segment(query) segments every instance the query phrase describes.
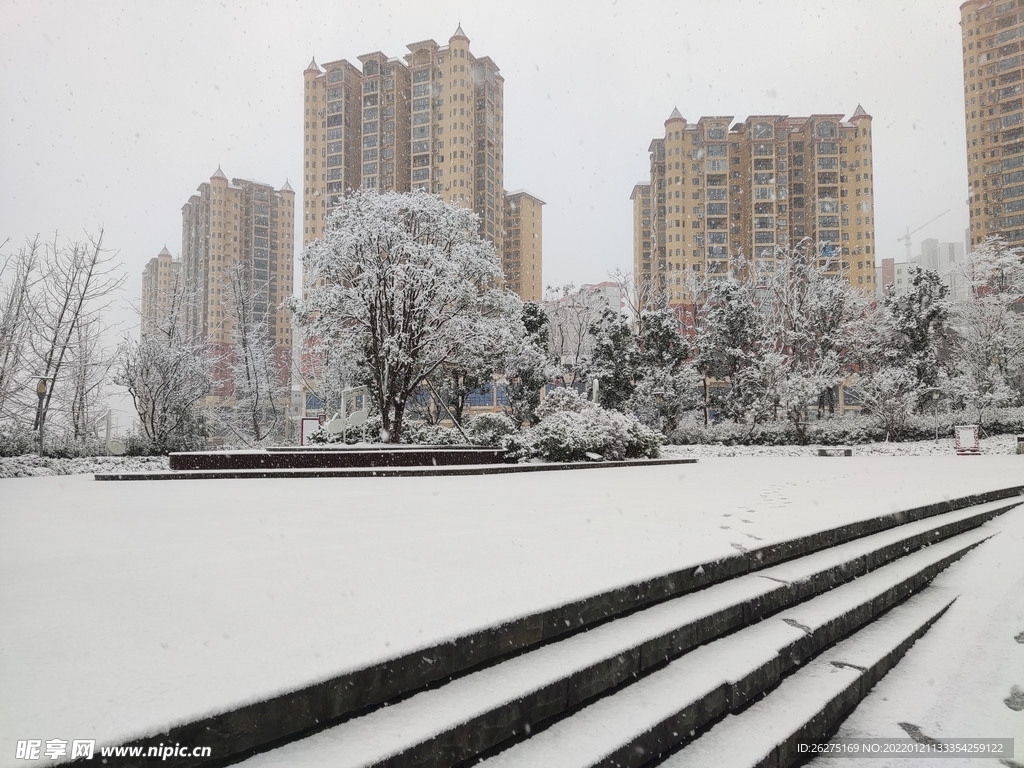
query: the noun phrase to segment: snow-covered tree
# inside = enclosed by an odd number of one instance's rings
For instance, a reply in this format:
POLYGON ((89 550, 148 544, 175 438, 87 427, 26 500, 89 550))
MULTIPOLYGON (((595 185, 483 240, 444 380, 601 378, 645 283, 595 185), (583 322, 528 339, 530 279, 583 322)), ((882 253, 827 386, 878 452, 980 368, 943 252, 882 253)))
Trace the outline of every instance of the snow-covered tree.
POLYGON ((703 376, 728 381, 728 388, 714 387, 711 394, 711 406, 716 409, 726 418, 739 422, 756 422, 763 419, 766 412, 764 400, 765 391, 757 365, 763 350, 764 334, 764 319, 759 311, 754 286, 731 276, 709 282, 707 293, 707 304, 700 310, 701 320, 697 331, 695 365, 703 376))
POLYGON ((358 361, 382 419, 383 438, 388 442, 400 442, 406 410, 417 389, 442 366, 453 363, 472 338, 489 335, 491 326, 507 322, 508 293, 498 287, 501 271, 493 246, 479 237, 477 215, 422 191, 404 194, 358 191, 347 197, 330 218, 324 239, 310 244, 302 259, 310 288, 305 298, 288 301, 288 307, 316 338, 335 344, 342 353, 358 361))
POLYGON ((221 289, 226 297, 225 306, 231 341, 226 363, 230 378, 230 393, 225 403, 215 411, 218 431, 250 447, 261 445, 282 435, 288 400, 287 374, 284 362, 276 358, 274 341, 270 332, 266 285, 254 280, 244 262, 237 261, 228 267, 221 289))
POLYGON ((592 354, 594 337, 590 332, 591 327, 600 319, 608 304, 603 297, 587 286, 579 288, 572 284, 567 284, 559 288, 550 287, 546 288, 545 307, 549 322, 549 351, 553 362, 561 368, 555 376, 568 387, 584 383, 592 354))
POLYGON ((877 358, 881 366, 905 366, 912 372, 922 395, 927 389, 939 386, 943 358, 948 344, 948 322, 950 303, 947 299, 948 289, 935 271, 912 267, 910 271, 910 288, 904 293, 889 292, 883 299, 881 320, 882 330, 878 340, 877 358))
POLYGON ((86 418, 88 414, 80 409, 85 405, 73 390, 82 382, 81 376, 75 376, 72 391, 66 391, 69 383, 66 379, 73 360, 78 359, 78 370, 104 362, 96 358, 98 348, 88 341, 103 331, 98 325, 102 313, 126 279, 123 270, 102 247, 104 234, 102 228, 96 237, 80 242, 62 243, 56 235, 53 241, 42 246, 41 269, 45 275, 33 302, 31 349, 33 359, 27 362, 40 378, 45 378, 49 383, 46 395, 38 405, 35 423, 36 428, 47 419, 53 404, 62 403, 68 426, 81 438, 84 434, 79 417, 86 418), (83 325, 92 323, 92 330, 85 334, 83 325), (78 407, 80 411, 77 417, 68 409, 78 407))
POLYGON ((977 423, 983 424, 986 410, 1015 402, 1024 402, 1024 274, 1024 249, 1009 247, 1003 239, 994 237, 987 239, 972 252, 961 266, 961 272, 970 287, 969 299, 954 306, 951 321, 953 332, 953 374, 947 389, 954 399, 975 411, 977 423))
POLYGON ((33 289, 41 276, 39 271, 41 246, 37 238, 14 253, 4 254, 0 260, 0 421, 15 421, 24 415, 24 396, 30 387, 25 363, 28 358, 30 336, 32 329, 33 289))
POLYGON ((635 373, 636 379, 632 392, 625 405, 625 410, 637 416, 644 423, 669 435, 677 428, 683 416, 698 406, 700 402, 698 395, 699 375, 690 361, 691 347, 680 331, 679 321, 674 310, 664 309, 640 312, 638 324, 635 373))
POLYGON ((153 319, 150 330, 140 341, 126 340, 119 349, 114 381, 127 388, 132 399, 143 433, 158 453, 197 448, 204 444, 207 432, 205 421, 197 406, 210 390, 212 382, 210 361, 206 344, 188 335, 185 323, 186 308, 197 300, 199 292, 194 285, 189 285, 183 271, 176 271, 165 302, 166 312, 153 319))
POLYGON ((867 303, 844 278, 830 274, 822 264, 821 251, 805 243, 791 249, 777 249, 773 263, 755 266, 754 277, 759 287, 759 305, 765 320, 765 354, 761 363, 775 409, 791 422, 802 438, 813 407, 818 406, 819 417, 835 406, 831 398, 835 388, 865 356, 867 343, 872 331, 866 320, 867 303), (781 368, 777 371, 771 371, 774 364, 781 368))
POLYGON ((543 306, 533 302, 527 302, 522 305, 521 317, 523 334, 515 345, 506 352, 502 367, 507 384, 506 388, 507 402, 506 411, 512 422, 517 426, 535 421, 535 413, 541 401, 541 393, 552 375, 553 370, 548 349, 549 339, 549 320, 543 306))
POLYGON ((885 431, 886 440, 901 438, 908 420, 914 410, 920 394, 920 387, 914 370, 911 366, 887 365, 877 369, 857 383, 857 390, 866 412, 876 417, 885 431))
POLYGON ((598 381, 598 400, 603 407, 622 411, 633 392, 640 375, 637 365, 639 361, 637 341, 630 320, 616 309, 607 308, 587 332, 593 337, 593 350, 588 368, 589 378, 598 381))

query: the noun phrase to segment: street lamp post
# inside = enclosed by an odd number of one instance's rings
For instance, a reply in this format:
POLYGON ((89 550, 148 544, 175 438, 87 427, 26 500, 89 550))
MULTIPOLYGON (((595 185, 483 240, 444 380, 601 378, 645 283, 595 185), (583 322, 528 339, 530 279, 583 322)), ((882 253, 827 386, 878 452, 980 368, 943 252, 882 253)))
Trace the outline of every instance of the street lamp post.
POLYGON ((939 434, 938 421, 937 416, 938 402, 940 394, 936 389, 932 391, 933 412, 933 416, 935 431, 935 441, 937 444, 939 434))
POLYGON ((47 382, 46 378, 40 378, 37 384, 36 391, 39 400, 38 407, 38 455, 43 456, 44 425, 45 417, 44 403, 47 393, 47 382))

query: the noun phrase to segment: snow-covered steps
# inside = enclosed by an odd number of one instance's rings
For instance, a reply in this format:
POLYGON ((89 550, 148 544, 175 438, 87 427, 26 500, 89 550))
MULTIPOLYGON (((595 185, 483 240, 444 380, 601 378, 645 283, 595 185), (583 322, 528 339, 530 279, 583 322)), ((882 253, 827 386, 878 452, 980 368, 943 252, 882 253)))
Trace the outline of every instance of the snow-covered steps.
POLYGON ((710 765, 725 768, 783 768, 806 760, 809 754, 799 746, 820 742, 852 711, 878 681, 899 661, 914 642, 938 620, 957 597, 947 589, 930 586, 875 622, 834 646, 786 679, 769 695, 739 714, 731 714, 683 749, 660 764, 661 768, 705 768, 710 765))
MULTIPOLYGON (((340 766, 400 765, 453 765, 523 735, 524 730, 546 723, 656 668, 690 649, 863 574, 912 551, 973 528, 1017 503, 1004 501, 982 505, 907 524, 783 564, 711 586, 699 592, 680 597, 539 648, 368 715, 354 719, 295 744, 256 758, 254 765, 317 764, 340 766)), ((850 622, 862 623, 934 575, 929 559, 920 572, 909 566, 913 575, 885 588, 867 602, 843 603, 840 618, 823 619, 813 612, 813 604, 803 604, 786 615, 790 622, 777 623, 767 630, 772 638, 779 633, 794 650, 795 658, 804 658, 849 631, 850 622), (795 625, 815 627, 809 640, 795 625)), ((763 659, 764 671, 741 679, 726 692, 729 705, 734 707, 776 680, 791 658, 778 659, 774 651, 763 659)), ((977 542, 961 540, 951 551, 957 552, 977 542)), ((863 591, 847 591, 856 602, 863 591)))
MULTIPOLYGON (((173 743, 210 745, 218 760, 235 758, 375 712, 488 667, 584 633, 589 635, 606 623, 619 626, 612 632, 637 632, 626 645, 611 643, 587 658, 592 661, 536 683, 535 692, 515 693, 503 702, 492 699, 485 716, 500 720, 497 729, 454 722, 437 727, 445 734, 458 726, 479 751, 503 742, 502 734, 521 734, 523 724, 551 722, 568 708, 576 707, 694 647, 932 541, 978 525, 1022 501, 1024 487, 1014 486, 861 520, 713 560, 681 564, 678 570, 534 613, 435 645, 425 646, 373 665, 314 680, 298 680, 292 691, 181 721, 167 730, 125 743, 130 747, 173 743), (674 598, 688 594, 694 601, 673 606, 674 598), (636 624, 619 624, 633 613, 636 624)), ((421 748, 433 756, 435 749, 388 737, 387 743, 412 755, 421 748)), ((185 760, 180 765, 202 765, 202 760, 185 760)))
POLYGON ((547 768, 581 768, 599 765, 620 767, 643 766, 685 743, 696 732, 726 714, 740 709, 777 685, 786 673, 803 665, 847 635, 863 627, 926 585, 936 574, 984 540, 988 534, 981 530, 968 532, 909 555, 762 622, 697 648, 661 669, 621 689, 481 763, 488 768, 514 768, 543 765, 547 768))

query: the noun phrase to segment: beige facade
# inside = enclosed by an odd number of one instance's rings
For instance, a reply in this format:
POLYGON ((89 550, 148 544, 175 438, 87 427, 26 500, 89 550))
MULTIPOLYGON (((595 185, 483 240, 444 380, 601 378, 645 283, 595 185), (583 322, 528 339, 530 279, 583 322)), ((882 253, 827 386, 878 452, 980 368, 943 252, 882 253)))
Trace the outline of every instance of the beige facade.
POLYGON ((969 0, 960 6, 961 14, 965 120, 969 192, 970 246, 978 245, 988 236, 1001 235, 1013 244, 1020 245, 1024 240, 1024 113, 1021 59, 1021 49, 1024 39, 1024 7, 1019 0, 969 0))
POLYGON ((644 285, 652 285, 655 275, 654 266, 658 261, 652 258, 653 252, 652 200, 650 184, 636 184, 630 197, 633 204, 633 275, 644 285))
POLYGON ((232 325, 225 286, 230 266, 240 262, 251 288, 257 292, 256 312, 265 312, 276 355, 287 371, 292 341, 292 332, 289 315, 280 305, 293 292, 294 232, 294 193, 287 181, 279 191, 267 184, 235 178, 230 181, 219 168, 209 182, 203 183, 182 209, 183 221, 181 266, 185 279, 197 294, 186 313, 186 323, 191 333, 219 349, 230 346, 232 325))
POLYGON ((181 260, 175 260, 165 246, 156 257, 150 259, 143 271, 140 312, 141 316, 140 334, 143 339, 162 324, 168 316, 171 308, 171 297, 181 260))
POLYGON ((502 261, 506 287, 525 301, 538 302, 543 301, 542 258, 542 208, 544 201, 524 190, 504 194, 504 249, 502 261))
POLYGON ((362 69, 344 60, 326 63, 322 69, 314 60, 305 71, 303 244, 322 237, 327 215, 347 191, 360 187, 394 191, 427 190, 475 211, 480 217, 480 232, 502 252, 504 200, 503 195, 503 79, 491 58, 473 56, 470 42, 460 26, 444 47, 431 39, 409 44, 405 59, 389 58, 379 52, 359 56, 362 69))
POLYGON ((675 109, 666 122, 664 136, 650 143, 650 183, 635 186, 632 194, 634 226, 634 275, 647 276, 666 287, 671 304, 687 301, 681 288, 684 273, 726 274, 737 257, 775 260, 778 250, 807 242, 823 247, 822 264, 837 275, 841 274, 866 295, 874 294, 875 261, 871 117, 860 107, 845 121, 840 114, 820 114, 807 117, 753 116, 734 124, 732 116, 703 117, 691 124, 675 109))

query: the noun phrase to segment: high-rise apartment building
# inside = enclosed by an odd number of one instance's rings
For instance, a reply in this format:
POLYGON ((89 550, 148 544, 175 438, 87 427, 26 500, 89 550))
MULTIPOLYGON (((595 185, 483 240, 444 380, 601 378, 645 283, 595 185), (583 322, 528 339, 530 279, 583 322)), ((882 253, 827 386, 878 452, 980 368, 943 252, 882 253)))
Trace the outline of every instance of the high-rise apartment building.
POLYGON ((543 298, 542 259, 542 208, 544 201, 524 190, 504 194, 504 249, 502 261, 506 287, 520 296, 524 301, 541 302, 543 298))
POLYGON ((140 334, 143 339, 166 321, 171 309, 171 298, 181 260, 175 259, 165 246, 158 255, 149 261, 143 270, 140 313, 141 317, 141 325, 140 334))
POLYGON ((733 125, 733 116, 703 117, 691 124, 675 109, 665 123, 665 134, 650 143, 650 181, 633 188, 634 276, 648 277, 666 290, 670 303, 686 302, 681 287, 683 273, 725 274, 736 257, 775 260, 778 250, 806 242, 820 247, 826 269, 845 276, 865 294, 874 294, 875 261, 871 117, 859 106, 846 121, 841 114, 821 114, 802 117, 775 115, 752 116, 733 125))
MULTIPOLYGON (((505 265, 510 265, 504 249, 504 227, 503 79, 496 64, 488 57, 477 57, 471 52, 470 41, 460 26, 444 46, 430 39, 409 44, 404 58, 388 57, 379 51, 357 57, 361 67, 342 59, 319 66, 314 59, 304 72, 304 148, 303 245, 323 236, 327 216, 349 190, 360 188, 394 191, 427 190, 450 202, 470 208, 480 216, 480 234, 494 244, 505 265)), ((515 264, 522 274, 531 265, 515 264)))
POLYGON ((1024 5, 1018 0, 969 0, 960 6, 961 15, 965 113, 969 195, 969 245, 973 247, 989 236, 999 235, 1018 246, 1024 240, 1024 104, 1022 98, 1021 46, 1024 39, 1024 5))
MULTIPOLYGON (((278 191, 269 185, 237 178, 229 180, 219 167, 208 183, 202 183, 182 209, 183 220, 181 268, 186 283, 196 295, 186 311, 186 324, 191 334, 208 342, 216 350, 229 351, 233 328, 227 287, 230 267, 241 264, 247 288, 255 297, 253 309, 256 316, 265 317, 281 370, 289 371, 292 337, 290 318, 282 303, 293 292, 294 230, 294 192, 287 182, 278 191)), ((215 394, 225 394, 222 387, 215 394)))

